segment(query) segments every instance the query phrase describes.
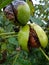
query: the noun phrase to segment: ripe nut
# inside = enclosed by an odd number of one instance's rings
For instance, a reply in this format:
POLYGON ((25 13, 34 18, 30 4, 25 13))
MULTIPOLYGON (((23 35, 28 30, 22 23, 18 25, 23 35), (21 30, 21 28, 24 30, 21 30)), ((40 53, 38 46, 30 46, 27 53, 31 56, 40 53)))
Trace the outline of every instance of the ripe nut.
POLYGON ((41 46, 44 48, 46 47, 48 43, 48 39, 46 34, 42 28, 38 25, 34 23, 30 25, 32 26, 31 27, 35 29, 33 30, 35 30, 39 40, 41 46))
POLYGON ((12 5, 7 6, 4 10, 4 12, 5 12, 7 16, 6 16, 9 20, 13 20, 15 18, 16 21, 14 22, 17 23, 18 21, 19 24, 24 25, 27 23, 30 17, 30 10, 29 6, 26 2, 22 1, 14 1, 13 0, 12 5))
POLYGON ((46 47, 48 43, 48 39, 46 34, 42 28, 38 25, 34 23, 32 24, 24 26, 19 32, 18 35, 18 40, 19 44, 22 48, 24 50, 28 51, 32 48, 34 47, 37 48, 41 46, 44 48, 46 47))

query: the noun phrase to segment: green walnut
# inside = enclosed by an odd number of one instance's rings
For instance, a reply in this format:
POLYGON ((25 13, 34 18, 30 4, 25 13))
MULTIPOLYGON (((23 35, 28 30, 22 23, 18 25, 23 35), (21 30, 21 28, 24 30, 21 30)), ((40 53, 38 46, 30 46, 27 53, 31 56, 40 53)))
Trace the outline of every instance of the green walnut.
POLYGON ((27 50, 28 50, 28 44, 29 32, 29 26, 27 25, 23 27, 18 34, 18 41, 20 45, 22 48, 22 49, 27 50))
POLYGON ((42 28, 38 25, 34 23, 32 24, 24 26, 19 32, 18 35, 18 40, 19 44, 22 48, 24 50, 28 51, 32 48, 34 47, 37 48, 41 46, 41 47, 45 48, 46 47, 48 43, 48 39, 46 34, 42 28))
POLYGON ((17 18, 19 22, 23 25, 25 25, 28 21, 30 17, 30 9, 27 3, 25 2, 23 3, 22 1, 22 4, 18 5, 17 10, 18 11, 17 18))
POLYGON ((29 6, 26 2, 22 1, 13 1, 12 4, 11 4, 4 8, 4 13, 5 11, 6 17, 10 20, 16 20, 15 23, 17 22, 22 25, 25 25, 28 21, 30 17, 30 10, 29 6))

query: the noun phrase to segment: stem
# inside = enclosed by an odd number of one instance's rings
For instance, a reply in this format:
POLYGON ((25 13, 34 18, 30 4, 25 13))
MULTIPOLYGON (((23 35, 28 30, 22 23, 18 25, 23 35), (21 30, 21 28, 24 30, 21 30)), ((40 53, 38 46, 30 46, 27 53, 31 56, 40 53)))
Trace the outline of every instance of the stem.
POLYGON ((19 51, 15 58, 12 65, 15 65, 15 63, 20 54, 20 53, 19 51))
POLYGON ((49 58, 46 54, 41 47, 39 48, 40 50, 46 58, 49 62, 49 58))
POLYGON ((17 35, 11 35, 3 37, 4 39, 12 37, 17 37, 17 35))
POLYGON ((1 33, 0 36, 7 35, 11 35, 16 33, 14 32, 9 32, 7 33, 1 33))

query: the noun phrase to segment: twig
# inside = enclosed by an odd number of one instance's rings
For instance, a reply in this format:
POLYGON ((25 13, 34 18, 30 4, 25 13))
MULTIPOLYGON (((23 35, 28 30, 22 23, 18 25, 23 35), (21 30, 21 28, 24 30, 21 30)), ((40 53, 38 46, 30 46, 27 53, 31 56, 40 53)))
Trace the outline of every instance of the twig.
POLYGON ((17 37, 17 35, 8 35, 10 36, 1 37, 5 39, 12 37, 17 37))
POLYGON ((49 61, 49 58, 46 54, 41 47, 39 48, 48 61, 49 61))
POLYGON ((18 58, 20 54, 20 53, 19 51, 15 58, 12 65, 15 65, 15 63, 18 58))
POLYGON ((14 32, 10 32, 6 33, 1 33, 0 36, 8 35, 17 34, 14 32))

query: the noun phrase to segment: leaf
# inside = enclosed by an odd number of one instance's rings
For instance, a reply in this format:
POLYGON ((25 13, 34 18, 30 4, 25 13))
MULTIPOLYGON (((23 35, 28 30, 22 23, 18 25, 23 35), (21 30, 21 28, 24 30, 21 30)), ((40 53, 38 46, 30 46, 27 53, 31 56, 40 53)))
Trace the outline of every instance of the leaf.
POLYGON ((31 14, 33 17, 34 13, 35 10, 34 9, 33 2, 30 0, 25 1, 27 2, 29 6, 31 11, 31 14))
POLYGON ((18 58, 20 54, 20 51, 15 57, 15 58, 12 65, 15 65, 15 63, 18 58))
POLYGON ((0 3, 0 9, 1 9, 13 1, 11 0, 2 0, 4 1, 0 1, 1 5, 0 3))
POLYGON ((17 42, 16 38, 12 37, 8 39, 8 42, 11 44, 19 46, 18 45, 18 40, 17 42))
POLYGON ((44 23, 41 19, 37 18, 31 16, 30 19, 31 22, 33 23, 33 22, 41 26, 45 26, 46 24, 45 23, 47 22, 44 23))
POLYGON ((7 49, 6 43, 3 43, 1 46, 1 52, 2 52, 7 49))

